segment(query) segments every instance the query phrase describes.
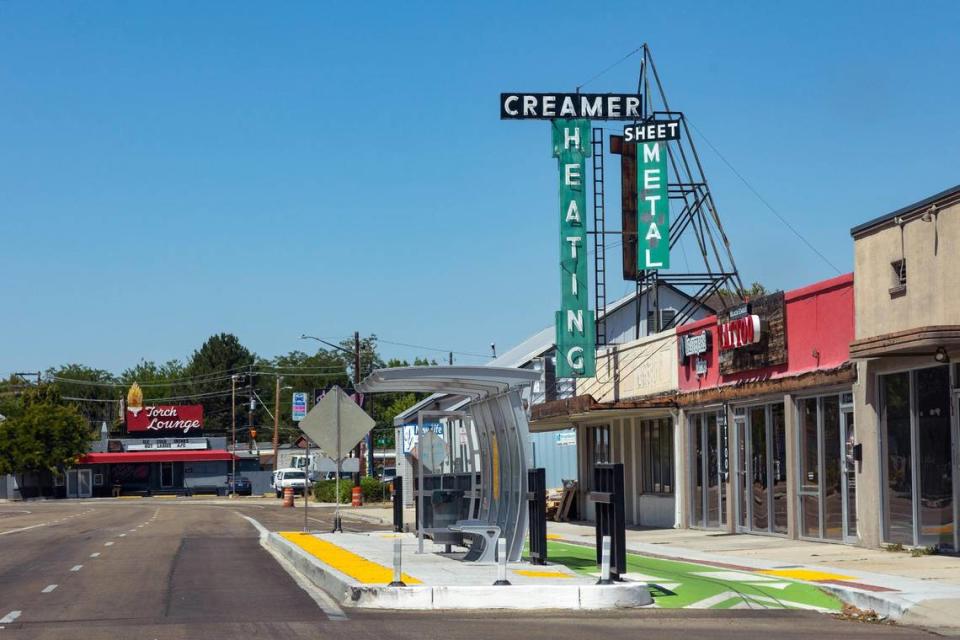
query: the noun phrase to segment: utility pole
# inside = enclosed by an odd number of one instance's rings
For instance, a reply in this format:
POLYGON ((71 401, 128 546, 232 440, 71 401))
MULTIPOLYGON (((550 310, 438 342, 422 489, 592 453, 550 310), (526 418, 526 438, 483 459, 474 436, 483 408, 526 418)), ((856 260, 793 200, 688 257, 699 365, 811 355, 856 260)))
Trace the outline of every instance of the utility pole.
POLYGON ((232 420, 232 451, 231 462, 232 466, 231 481, 231 497, 235 497, 235 493, 236 459, 236 386, 237 374, 231 375, 231 390, 232 404, 231 408, 232 420))
POLYGON ((279 426, 279 418, 280 396, 282 376, 276 376, 275 399, 274 424, 272 443, 273 445, 273 470, 276 471, 277 467, 277 462, 279 438, 279 434, 278 430, 279 426))
POLYGON ((449 352, 448 364, 451 366, 452 366, 454 362, 453 359, 453 351, 449 352))

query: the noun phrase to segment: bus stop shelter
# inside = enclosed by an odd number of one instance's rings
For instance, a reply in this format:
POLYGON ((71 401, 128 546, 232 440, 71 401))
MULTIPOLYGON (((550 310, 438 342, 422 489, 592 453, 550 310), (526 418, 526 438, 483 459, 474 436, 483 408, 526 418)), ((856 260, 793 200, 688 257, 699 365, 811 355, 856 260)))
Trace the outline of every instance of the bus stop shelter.
POLYGON ((358 385, 358 390, 365 393, 409 392, 450 394, 464 396, 471 400, 461 410, 470 418, 467 422, 474 431, 477 455, 471 457, 471 471, 478 479, 474 492, 478 500, 477 521, 499 527, 500 535, 505 540, 508 560, 515 563, 521 558, 528 525, 527 503, 527 472, 531 458, 527 417, 521 402, 520 391, 523 386, 531 384, 540 377, 540 372, 522 369, 475 366, 433 366, 392 368, 376 370, 358 385))

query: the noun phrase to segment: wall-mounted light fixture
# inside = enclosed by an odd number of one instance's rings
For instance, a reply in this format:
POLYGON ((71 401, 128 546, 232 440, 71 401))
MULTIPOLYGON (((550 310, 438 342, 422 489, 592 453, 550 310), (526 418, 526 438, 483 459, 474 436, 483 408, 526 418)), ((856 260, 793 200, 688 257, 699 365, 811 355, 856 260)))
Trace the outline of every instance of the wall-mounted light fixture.
POLYGON ((935 360, 940 363, 949 363, 950 361, 949 355, 944 347, 938 347, 934 355, 935 360))

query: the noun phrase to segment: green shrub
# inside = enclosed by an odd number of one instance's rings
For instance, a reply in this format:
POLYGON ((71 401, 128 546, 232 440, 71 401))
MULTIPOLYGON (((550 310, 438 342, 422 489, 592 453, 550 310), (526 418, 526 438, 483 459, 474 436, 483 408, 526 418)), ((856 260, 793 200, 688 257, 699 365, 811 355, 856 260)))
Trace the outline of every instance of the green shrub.
MULTIPOLYGON (((389 484, 384 484, 371 477, 362 477, 361 482, 361 489, 364 503, 389 501, 390 497, 390 489, 389 484)), ((336 480, 323 480, 314 483, 312 492, 315 500, 319 502, 335 503, 336 480)), ((348 477, 340 480, 340 504, 350 504, 352 500, 352 493, 353 483, 348 477)))

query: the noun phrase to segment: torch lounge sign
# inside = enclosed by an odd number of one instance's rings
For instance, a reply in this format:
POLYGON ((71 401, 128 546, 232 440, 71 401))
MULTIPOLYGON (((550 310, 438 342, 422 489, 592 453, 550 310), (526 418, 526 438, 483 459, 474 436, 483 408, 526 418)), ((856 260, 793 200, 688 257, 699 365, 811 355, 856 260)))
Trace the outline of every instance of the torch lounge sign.
POLYGON ((202 432, 203 420, 203 405, 144 405, 142 392, 138 384, 134 383, 128 392, 125 414, 127 433, 154 433, 158 435, 198 435, 202 432))

